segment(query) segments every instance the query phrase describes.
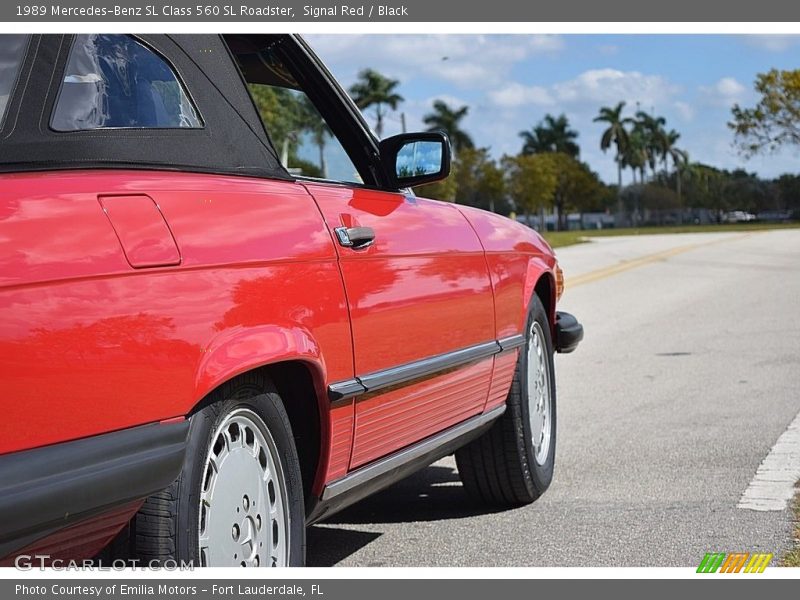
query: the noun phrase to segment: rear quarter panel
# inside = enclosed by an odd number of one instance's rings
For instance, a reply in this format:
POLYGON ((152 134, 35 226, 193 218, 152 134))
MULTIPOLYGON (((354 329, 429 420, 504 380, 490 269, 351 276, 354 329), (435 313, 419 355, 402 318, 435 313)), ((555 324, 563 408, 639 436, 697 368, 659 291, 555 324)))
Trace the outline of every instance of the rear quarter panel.
MULTIPOLYGON (((0 197, 0 453, 31 448, 183 415, 218 384, 245 370, 288 357, 308 363, 321 395, 327 381, 352 377, 353 362, 344 292, 332 242, 313 200, 299 184, 250 178, 163 172, 115 171, 75 171, 71 172, 3 175, 0 197), (142 193, 153 198, 169 226, 180 253, 180 265, 138 269, 129 264, 97 196, 142 193)), ((353 408, 343 407, 334 432, 324 420, 323 429, 329 439, 350 438, 353 408)))

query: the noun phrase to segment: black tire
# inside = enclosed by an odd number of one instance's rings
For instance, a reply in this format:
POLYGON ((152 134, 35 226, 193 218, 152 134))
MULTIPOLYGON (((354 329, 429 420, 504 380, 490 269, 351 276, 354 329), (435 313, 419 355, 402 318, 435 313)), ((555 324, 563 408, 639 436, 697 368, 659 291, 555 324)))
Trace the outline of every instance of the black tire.
POLYGON ((272 384, 254 374, 231 385, 225 386, 215 394, 210 403, 191 417, 187 453, 180 477, 166 489, 148 498, 131 523, 132 557, 144 565, 171 564, 173 560, 179 564, 190 563, 196 566, 205 566, 199 552, 198 534, 199 522, 199 501, 205 460, 212 442, 211 437, 225 417, 235 410, 247 409, 260 418, 277 446, 287 494, 287 512, 289 516, 288 566, 303 566, 305 562, 305 514, 301 473, 289 420, 280 397, 272 384))
POLYGON ((556 392, 553 357, 553 345, 550 327, 544 307, 538 297, 534 296, 531 301, 526 328, 526 344, 520 350, 516 369, 507 400, 506 412, 479 438, 455 452, 455 456, 460 477, 467 492, 482 503, 493 506, 508 507, 530 504, 539 498, 547 489, 552 481, 556 446, 556 392), (545 341, 551 402, 550 443, 546 459, 540 465, 535 459, 530 423, 527 380, 528 356, 528 342, 534 322, 538 322, 545 341))

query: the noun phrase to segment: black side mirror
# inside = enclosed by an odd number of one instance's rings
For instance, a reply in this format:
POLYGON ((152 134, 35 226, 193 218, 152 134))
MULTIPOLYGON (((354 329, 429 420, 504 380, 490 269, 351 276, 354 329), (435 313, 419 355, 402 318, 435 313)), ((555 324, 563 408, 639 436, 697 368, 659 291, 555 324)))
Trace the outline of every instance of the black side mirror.
POLYGON ((451 151, 449 139, 443 132, 423 132, 419 133, 404 133, 384 139, 379 144, 380 157, 386 171, 386 175, 391 186, 397 189, 416 186, 444 179, 449 175, 451 164, 451 151))

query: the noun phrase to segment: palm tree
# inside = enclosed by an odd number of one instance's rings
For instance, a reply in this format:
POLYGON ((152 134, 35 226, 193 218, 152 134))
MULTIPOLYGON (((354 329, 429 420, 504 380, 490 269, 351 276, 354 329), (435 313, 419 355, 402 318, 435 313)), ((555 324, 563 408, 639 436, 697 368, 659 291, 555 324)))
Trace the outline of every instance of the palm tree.
POLYGON ((373 106, 375 107, 376 125, 375 132, 379 140, 383 134, 383 121, 386 114, 386 106, 395 111, 399 103, 403 102, 404 98, 394 91, 400 81, 388 78, 373 69, 364 69, 358 74, 359 80, 350 87, 350 93, 355 103, 360 109, 365 110, 373 106))
POLYGON ((644 183, 644 171, 646 167, 648 155, 647 150, 647 141, 645 132, 638 123, 634 123, 634 125, 628 133, 628 140, 623 157, 623 166, 631 168, 633 176, 633 184, 637 183, 636 175, 639 173, 639 183, 644 183))
POLYGON ((613 143, 617 150, 614 160, 617 164, 617 215, 622 218, 622 168, 625 162, 625 155, 628 151, 630 139, 626 125, 631 122, 629 118, 623 118, 622 111, 625 107, 624 101, 613 107, 603 106, 598 114, 594 119, 594 123, 607 123, 608 126, 600 138, 600 149, 605 153, 613 143))
POLYGON ((671 130, 666 132, 663 138, 663 158, 665 169, 667 168, 667 159, 670 158, 675 169, 676 181, 676 192, 678 200, 678 205, 681 209, 681 213, 679 216, 679 224, 682 220, 682 173, 689 160, 688 152, 679 148, 675 145, 681 135, 675 130, 671 130))
POLYGON ((666 122, 663 117, 657 117, 640 110, 636 114, 636 121, 635 125, 639 127, 644 139, 645 160, 645 164, 650 166, 651 172, 655 177, 655 168, 659 157, 663 158, 665 153, 664 149, 666 133, 664 129, 666 122))
POLYGON ((469 107, 463 106, 457 109, 453 109, 441 100, 436 100, 433 104, 433 111, 423 117, 423 121, 428 127, 428 131, 440 131, 446 133, 450 140, 454 154, 459 152, 461 149, 474 148, 474 143, 471 137, 461 127, 461 122, 468 113, 469 107))
POLYGON ((629 142, 629 136, 626 125, 631 122, 631 118, 622 118, 622 112, 626 103, 622 100, 615 108, 607 107, 602 107, 599 112, 598 116, 593 119, 594 122, 601 122, 609 124, 607 129, 603 132, 600 143, 601 151, 606 152, 613 143, 616 148, 615 162, 617 163, 618 177, 617 197, 618 201, 618 212, 622 211, 621 202, 622 180, 623 157, 629 142))
POLYGON ((533 127, 531 131, 522 131, 518 134, 524 139, 522 154, 526 155, 547 152, 560 152, 577 159, 580 153, 580 148, 575 141, 578 136, 578 132, 570 128, 566 115, 562 114, 556 118, 548 113, 540 123, 533 127))
POLYGON ((550 151, 550 144, 543 127, 539 126, 535 126, 530 130, 519 131, 519 135, 523 140, 523 146, 521 152, 522 155, 530 155, 544 153, 550 151))

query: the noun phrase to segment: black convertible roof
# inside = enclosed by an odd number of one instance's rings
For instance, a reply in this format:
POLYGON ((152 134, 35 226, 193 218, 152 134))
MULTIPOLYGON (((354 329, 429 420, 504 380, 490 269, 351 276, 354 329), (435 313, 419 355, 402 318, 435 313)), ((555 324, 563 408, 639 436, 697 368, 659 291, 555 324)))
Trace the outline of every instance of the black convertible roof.
POLYGON ((51 116, 59 92, 74 35, 32 35, 15 87, 12 92, 0 137, 0 172, 79 168, 139 168, 174 169, 291 179, 279 160, 227 45, 219 35, 137 35, 136 38, 163 56, 177 72, 203 121, 203 127, 163 129, 117 128, 62 132, 50 129, 51 116))

